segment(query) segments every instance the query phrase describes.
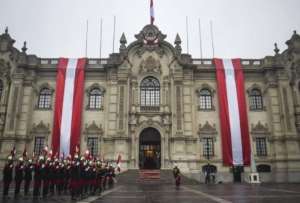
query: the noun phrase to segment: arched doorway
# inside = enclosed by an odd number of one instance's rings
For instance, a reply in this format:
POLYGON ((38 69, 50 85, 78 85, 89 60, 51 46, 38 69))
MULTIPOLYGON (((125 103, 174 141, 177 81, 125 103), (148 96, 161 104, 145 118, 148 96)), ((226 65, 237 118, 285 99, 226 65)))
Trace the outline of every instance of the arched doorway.
POLYGON ((141 132, 139 142, 139 168, 142 169, 160 169, 161 165, 161 137, 159 131, 154 128, 146 128, 141 132))

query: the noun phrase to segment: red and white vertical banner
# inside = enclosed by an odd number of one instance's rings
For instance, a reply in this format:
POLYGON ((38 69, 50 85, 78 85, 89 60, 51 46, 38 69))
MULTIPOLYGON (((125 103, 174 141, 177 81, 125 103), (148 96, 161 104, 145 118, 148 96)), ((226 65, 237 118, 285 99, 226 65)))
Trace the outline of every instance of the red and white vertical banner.
POLYGON ((52 148, 54 153, 64 154, 66 155, 73 154, 80 142, 81 120, 82 109, 84 88, 84 85, 86 58, 74 59, 60 58, 57 67, 56 92, 54 118, 52 141, 52 148))
POLYGON ((237 165, 250 165, 251 155, 247 110, 245 97, 244 78, 243 71, 241 67, 240 59, 213 59, 216 66, 216 73, 218 90, 219 106, 221 130, 222 144, 223 159, 224 165, 236 166, 237 165))
POLYGON ((153 0, 150 0, 150 22, 152 26, 153 24, 155 19, 154 14, 154 9, 153 0))

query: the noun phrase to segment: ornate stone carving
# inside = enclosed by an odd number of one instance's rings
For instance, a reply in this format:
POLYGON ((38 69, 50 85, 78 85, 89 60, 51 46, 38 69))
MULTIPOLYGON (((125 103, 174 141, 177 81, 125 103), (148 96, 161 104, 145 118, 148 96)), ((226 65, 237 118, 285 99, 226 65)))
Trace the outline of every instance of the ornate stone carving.
POLYGON ((9 83, 10 79, 10 67, 8 62, 7 64, 4 60, 0 59, 0 78, 2 79, 6 79, 9 83))
POLYGON ((140 69, 139 73, 161 73, 161 66, 160 62, 156 60, 151 56, 149 56, 146 60, 142 60, 141 64, 140 65, 140 69))
POLYGON ((258 123, 256 125, 252 124, 251 125, 251 133, 253 136, 253 138, 258 137, 265 137, 265 136, 270 134, 270 132, 267 124, 266 122, 264 126, 261 122, 262 121, 258 121, 258 123))
POLYGON ((15 42, 15 40, 11 38, 8 32, 8 28, 6 27, 5 31, 6 32, 1 35, 0 36, 0 52, 4 52, 12 50, 13 46, 13 45, 15 42))
POLYGON ((135 36, 138 41, 141 41, 145 43, 143 44, 149 45, 153 45, 157 44, 162 41, 166 38, 166 35, 162 34, 161 32, 156 26, 152 25, 146 25, 140 33, 136 35, 135 36))
POLYGON ((207 120, 204 125, 200 124, 199 123, 198 131, 198 135, 201 137, 205 137, 210 136, 215 137, 217 134, 216 126, 215 124, 211 125, 207 120))
POLYGON ((105 88, 97 83, 95 83, 90 86, 85 90, 87 94, 88 93, 92 90, 92 89, 97 88, 104 94, 106 90, 105 88))
POLYGON ((202 85, 196 89, 196 93, 199 95, 201 90, 204 89, 208 89, 211 93, 213 97, 215 93, 215 89, 210 85, 206 83, 202 83, 204 84, 200 84, 202 85))
POLYGON ((148 25, 143 28, 143 29, 139 34, 135 35, 137 41, 142 43, 142 47, 141 47, 137 50, 137 54, 140 56, 146 51, 155 51, 162 57, 164 53, 164 51, 159 45, 166 37, 166 35, 162 34, 161 31, 159 31, 157 27, 153 25, 148 25))
POLYGON ((94 119, 90 125, 86 124, 85 123, 85 127, 84 134, 91 135, 103 135, 104 131, 102 127, 102 124, 99 125, 99 126, 95 123, 94 119))
POLYGON ((46 135, 50 134, 50 126, 48 122, 47 126, 43 121, 40 121, 40 123, 36 125, 35 122, 33 125, 31 130, 31 134, 46 135))
POLYGON ((256 89, 260 91, 262 91, 260 92, 264 95, 266 93, 266 89, 264 89, 259 85, 255 83, 253 84, 246 90, 248 95, 254 90, 256 89))
POLYGON ((40 91, 45 88, 49 89, 53 95, 54 90, 55 91, 53 87, 48 83, 47 82, 40 85, 41 86, 36 86, 34 85, 33 89, 36 95, 39 95, 40 91))

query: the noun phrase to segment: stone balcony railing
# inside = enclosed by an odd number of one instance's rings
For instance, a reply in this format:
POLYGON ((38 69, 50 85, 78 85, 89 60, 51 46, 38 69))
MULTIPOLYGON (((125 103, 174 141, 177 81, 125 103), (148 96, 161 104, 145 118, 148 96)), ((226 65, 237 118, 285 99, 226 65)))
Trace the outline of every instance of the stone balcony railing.
MULTIPOLYGON (((89 65, 106 65, 108 63, 108 59, 104 58, 100 59, 101 58, 93 59, 95 58, 90 58, 89 57, 87 65, 88 64, 89 65)), ((58 64, 58 60, 60 59, 57 58, 41 58, 40 60, 40 64, 43 65, 54 65, 58 64)))
MULTIPOLYGON (((261 66, 263 64, 263 60, 261 59, 241 59, 241 61, 242 65, 247 66, 261 66)), ((193 60, 193 65, 197 65, 212 66, 213 64, 213 59, 193 59, 192 62, 193 60)))

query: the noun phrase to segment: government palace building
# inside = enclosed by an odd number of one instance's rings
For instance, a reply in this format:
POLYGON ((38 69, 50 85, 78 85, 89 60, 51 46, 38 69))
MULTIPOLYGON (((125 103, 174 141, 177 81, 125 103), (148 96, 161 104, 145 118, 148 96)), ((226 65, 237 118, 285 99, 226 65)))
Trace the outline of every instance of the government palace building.
MULTIPOLYGON (((221 117, 220 104, 222 93, 218 84, 215 59, 198 59, 182 52, 181 39, 178 34, 172 43, 168 42, 165 35, 154 25, 148 24, 135 37, 135 41, 128 43, 124 34, 120 37, 118 53, 111 53, 108 58, 85 58, 85 65, 81 108, 72 109, 81 112, 80 122, 73 124, 80 130, 79 141, 81 153, 89 149, 92 155, 113 163, 121 155, 121 170, 134 169, 172 169, 176 164, 183 174, 203 182, 204 178, 203 172, 208 168, 216 175, 216 180, 220 182, 232 182, 247 181, 248 174, 254 171, 259 173, 261 182, 300 182, 300 37, 295 31, 286 43, 287 49, 281 52, 275 43, 274 54, 258 59, 239 59, 244 79, 242 92, 245 96, 246 111, 242 114, 247 119, 246 129, 249 134, 251 157, 251 164, 233 167, 225 164, 223 158, 221 117)), ((39 155, 45 146, 53 146, 53 135, 58 126, 54 126, 56 104, 58 71, 59 58, 42 58, 27 53, 26 41, 21 51, 13 46, 15 41, 6 29, 0 36, 0 171, 12 149, 16 147, 16 158, 22 155, 25 147, 29 154, 39 155)))

